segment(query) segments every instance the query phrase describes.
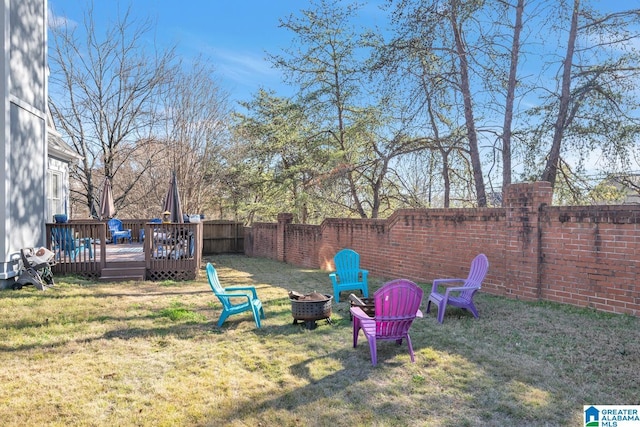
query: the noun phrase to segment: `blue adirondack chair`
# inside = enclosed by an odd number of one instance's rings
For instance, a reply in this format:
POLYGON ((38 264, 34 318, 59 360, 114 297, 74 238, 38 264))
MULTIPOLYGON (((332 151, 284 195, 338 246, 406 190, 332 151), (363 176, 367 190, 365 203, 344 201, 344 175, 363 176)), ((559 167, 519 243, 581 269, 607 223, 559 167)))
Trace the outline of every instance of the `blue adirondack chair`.
POLYGON ((365 298, 368 298, 368 285, 367 281, 368 271, 360 268, 360 257, 358 253, 350 249, 341 249, 334 257, 335 272, 328 274, 332 281, 335 301, 339 302, 339 295, 341 291, 356 290, 360 290, 365 298))
POLYGON ((88 251, 89 258, 93 260, 93 251, 90 239, 88 238, 74 238, 72 234, 72 230, 69 228, 54 227, 51 229, 52 235, 52 240, 57 260, 61 259, 63 254, 72 260, 76 259, 81 251, 88 251))
MULTIPOLYGON (((140 242, 143 242, 145 238, 145 229, 141 227, 139 237, 140 242)), ((159 218, 154 218, 149 220, 149 223, 154 224, 161 224, 162 222, 163 221, 159 218)))
POLYGON ((466 279, 460 278, 438 279, 434 280, 432 284, 432 289, 427 304, 426 312, 429 314, 432 302, 436 305, 438 310, 437 319, 439 323, 443 323, 446 306, 450 305, 471 311, 475 318, 480 317, 473 301, 473 296, 481 287, 482 282, 487 273, 489 266, 488 258, 483 254, 479 254, 472 261, 469 274, 466 279), (447 287, 444 294, 438 291, 438 285, 446 285, 458 282, 462 286, 447 287))
POLYGON ((222 304, 223 308, 217 326, 221 327, 225 320, 231 315, 238 314, 247 311, 252 311, 256 326, 261 328, 261 321, 265 316, 262 304, 258 297, 254 286, 236 287, 230 287, 224 288, 220 285, 216 271, 211 263, 207 263, 206 268, 208 282, 213 292, 222 304))
POLYGON ((123 226, 122 221, 116 218, 112 218, 107 222, 111 235, 111 239, 114 245, 118 243, 118 239, 128 239, 130 244, 132 242, 131 229, 124 229, 123 226))

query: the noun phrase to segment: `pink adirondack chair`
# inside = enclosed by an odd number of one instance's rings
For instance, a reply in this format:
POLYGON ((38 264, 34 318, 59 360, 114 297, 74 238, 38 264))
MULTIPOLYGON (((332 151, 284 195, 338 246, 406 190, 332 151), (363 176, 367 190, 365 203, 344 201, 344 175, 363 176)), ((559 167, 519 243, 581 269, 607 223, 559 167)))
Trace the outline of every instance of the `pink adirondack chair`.
POLYGON ((479 317, 478 311, 474 304, 473 299, 475 293, 479 290, 488 270, 489 264, 487 257, 483 254, 479 254, 473 259, 468 277, 465 279, 460 278, 440 279, 433 280, 432 290, 427 303, 426 313, 430 313, 430 306, 432 302, 437 305, 438 310, 437 319, 439 323, 443 323, 446 306, 450 305, 471 311, 475 318, 479 317), (444 284, 445 286, 451 283, 462 283, 462 286, 452 287, 447 287, 444 294, 438 292, 438 285, 444 284))
POLYGON ((372 319, 359 307, 355 306, 350 309, 353 319, 353 348, 357 346, 359 331, 362 330, 369 343, 371 358, 373 367, 377 364, 377 340, 393 340, 399 345, 406 339, 411 359, 414 363, 414 352, 409 334, 409 330, 415 318, 423 316, 419 308, 422 302, 423 290, 414 283, 406 279, 398 279, 386 283, 374 293, 375 315, 372 319))

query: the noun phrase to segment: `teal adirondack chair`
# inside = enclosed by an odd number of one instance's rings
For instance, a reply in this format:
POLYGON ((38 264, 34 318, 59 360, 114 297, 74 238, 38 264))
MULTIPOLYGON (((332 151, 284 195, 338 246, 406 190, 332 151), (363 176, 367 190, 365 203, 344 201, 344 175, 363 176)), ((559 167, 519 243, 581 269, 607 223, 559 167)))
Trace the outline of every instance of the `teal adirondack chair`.
POLYGON ((70 228, 54 227, 51 229, 52 235, 52 240, 57 259, 62 259, 63 254, 71 260, 76 260, 81 251, 88 251, 89 258, 93 260, 93 251, 90 238, 73 238, 72 231, 70 228))
POLYGON ((336 270, 334 273, 328 274, 332 281, 335 301, 339 302, 339 295, 341 291, 356 290, 360 290, 364 298, 368 298, 368 285, 367 281, 368 271, 360 268, 360 257, 358 253, 350 249, 341 249, 334 257, 334 263, 336 270))
POLYGON ((252 311, 256 326, 261 328, 261 321, 265 316, 262 304, 258 297, 254 286, 238 287, 230 287, 224 288, 220 285, 216 270, 211 263, 207 263, 206 268, 208 282, 213 292, 222 304, 223 308, 217 326, 221 327, 224 322, 229 316, 247 311, 252 311))

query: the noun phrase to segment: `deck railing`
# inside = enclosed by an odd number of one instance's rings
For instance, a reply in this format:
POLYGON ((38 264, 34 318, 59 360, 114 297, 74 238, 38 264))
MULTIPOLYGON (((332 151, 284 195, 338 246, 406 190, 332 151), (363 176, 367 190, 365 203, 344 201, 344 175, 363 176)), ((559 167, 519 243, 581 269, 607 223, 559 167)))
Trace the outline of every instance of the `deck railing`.
POLYGON ((195 279, 200 268, 202 257, 202 223, 177 223, 165 224, 145 223, 143 248, 145 255, 145 262, 148 280, 160 281, 165 280, 191 280, 195 279))
POLYGON ((54 252, 56 265, 52 268, 54 274, 75 274, 89 278, 98 278, 106 263, 106 242, 107 232, 105 223, 93 221, 75 221, 70 223, 46 224, 47 247, 54 252))
MULTIPOLYGON (((143 241, 144 263, 146 270, 146 279, 155 281, 168 280, 191 280, 197 278, 202 258, 202 223, 170 224, 152 224, 141 220, 137 228, 137 233, 132 232, 133 241, 143 241)), ((92 279, 100 278, 103 269, 110 262, 106 243, 109 236, 105 222, 95 221, 73 221, 67 223, 46 224, 47 247, 55 253, 55 264, 52 269, 54 274, 61 275, 73 274, 92 279)))

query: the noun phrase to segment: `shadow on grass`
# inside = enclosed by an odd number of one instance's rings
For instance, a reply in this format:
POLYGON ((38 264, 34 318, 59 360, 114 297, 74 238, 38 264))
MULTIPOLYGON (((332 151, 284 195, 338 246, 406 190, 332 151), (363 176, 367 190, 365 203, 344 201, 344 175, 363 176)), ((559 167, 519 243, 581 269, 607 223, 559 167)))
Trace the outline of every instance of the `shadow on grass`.
MULTIPOLYGON (((139 292, 135 293, 116 292, 112 293, 106 292, 93 292, 92 288, 87 288, 87 293, 79 293, 59 295, 56 291, 59 287, 54 286, 44 291, 34 290, 34 292, 24 292, 24 289, 16 291, 8 290, 4 293, 0 294, 3 298, 16 299, 62 299, 85 298, 94 298, 98 299, 116 297, 135 297, 142 296, 143 294, 139 292)), ((156 292, 147 292, 143 296, 154 297, 158 297, 175 295, 178 296, 208 294, 212 293, 208 288, 201 291, 186 291, 176 287, 176 291, 156 292)), ((79 290, 83 290, 82 287, 78 287, 79 290)))

